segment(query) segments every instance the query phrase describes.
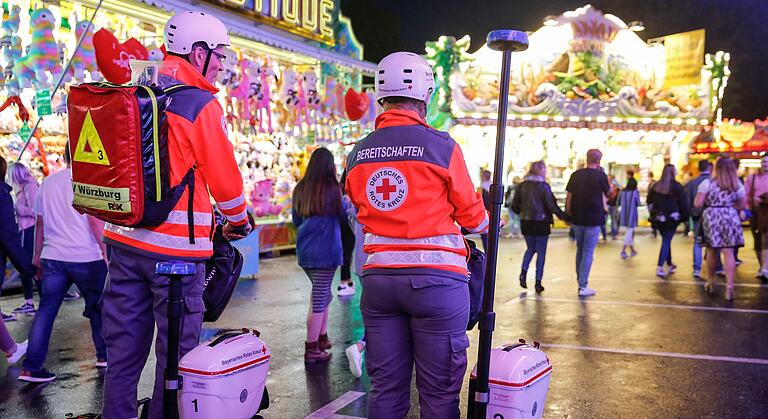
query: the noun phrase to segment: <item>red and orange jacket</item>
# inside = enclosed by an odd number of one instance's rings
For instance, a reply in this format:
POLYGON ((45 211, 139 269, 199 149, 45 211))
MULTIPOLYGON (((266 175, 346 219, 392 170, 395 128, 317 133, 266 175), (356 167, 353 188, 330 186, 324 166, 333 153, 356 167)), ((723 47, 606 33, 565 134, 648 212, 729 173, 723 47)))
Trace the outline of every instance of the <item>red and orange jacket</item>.
POLYGON ((168 136, 171 185, 179 184, 190 168, 195 167, 193 212, 194 220, 194 244, 190 243, 188 217, 188 190, 184 193, 165 222, 159 226, 148 228, 130 228, 107 224, 104 234, 107 243, 141 252, 177 258, 204 259, 212 255, 212 238, 213 214, 210 196, 216 201, 219 210, 232 225, 244 225, 247 221, 246 206, 241 175, 230 143, 223 111, 215 96, 218 90, 187 62, 179 57, 169 56, 165 59, 168 69, 173 69, 175 82, 198 87, 174 93, 167 108, 168 136))
POLYGON ((461 149, 448 134, 431 128, 414 112, 402 110, 391 110, 380 114, 376 121, 376 130, 358 143, 348 157, 347 168, 346 190, 353 204, 358 210, 358 220, 364 225, 365 239, 364 250, 369 256, 363 268, 365 273, 386 273, 395 268, 401 273, 417 274, 422 273, 436 274, 467 280, 467 250, 457 223, 474 233, 487 233, 489 218, 480 195, 476 191, 469 176, 461 149))

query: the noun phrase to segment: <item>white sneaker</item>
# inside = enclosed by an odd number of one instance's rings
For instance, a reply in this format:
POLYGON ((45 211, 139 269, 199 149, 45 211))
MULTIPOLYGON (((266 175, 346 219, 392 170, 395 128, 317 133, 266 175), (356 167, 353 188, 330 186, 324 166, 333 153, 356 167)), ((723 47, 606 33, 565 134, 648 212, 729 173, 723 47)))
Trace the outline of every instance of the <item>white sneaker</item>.
POLYGON ((95 363, 95 367, 98 368, 107 368, 108 366, 108 362, 107 360, 103 360, 97 359, 97 360, 95 363))
POLYGON ((346 356, 349 362, 349 368, 352 375, 358 378, 362 376, 362 353, 358 349, 357 343, 356 343, 345 349, 346 356))
POLYGON ((664 279, 666 278, 668 274, 667 271, 666 272, 662 266, 658 267, 656 272, 656 276, 661 278, 664 279))
POLYGON ((677 265, 671 264, 673 265, 668 265, 667 269, 667 273, 670 274, 675 273, 677 269, 677 265))
POLYGON ((13 355, 7 356, 7 360, 9 365, 15 364, 17 362, 26 354, 28 345, 28 341, 26 340, 22 342, 16 344, 17 348, 13 355))
POLYGON ((588 287, 584 287, 586 288, 579 288, 578 295, 581 297, 586 297, 593 296, 597 293, 596 292, 595 290, 588 287))
POLYGON ((337 295, 340 297, 347 296, 351 296, 355 295, 356 291, 355 293, 354 283, 352 283, 348 285, 343 282, 338 286, 337 291, 337 295))
POLYGON ((701 279, 701 270, 699 269, 693 271, 693 277, 697 279, 701 279))

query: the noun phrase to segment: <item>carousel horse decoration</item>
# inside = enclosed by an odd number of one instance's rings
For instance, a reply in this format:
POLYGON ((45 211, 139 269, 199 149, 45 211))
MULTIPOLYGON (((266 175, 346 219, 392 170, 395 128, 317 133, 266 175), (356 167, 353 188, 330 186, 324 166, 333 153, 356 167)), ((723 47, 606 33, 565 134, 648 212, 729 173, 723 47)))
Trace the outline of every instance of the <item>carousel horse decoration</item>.
POLYGON ((77 81, 85 81, 85 71, 87 71, 93 81, 99 81, 101 78, 97 65, 94 45, 93 40, 94 31, 88 20, 77 21, 75 29, 76 39, 78 43, 82 37, 82 42, 80 48, 72 58, 70 73, 77 81))
POLYGON ((56 80, 62 73, 62 68, 60 64, 58 45, 53 34, 55 19, 51 11, 45 8, 35 10, 31 15, 32 41, 28 54, 17 61, 13 68, 13 72, 22 88, 32 87, 33 80, 37 88, 46 88, 50 86, 48 70, 56 80))

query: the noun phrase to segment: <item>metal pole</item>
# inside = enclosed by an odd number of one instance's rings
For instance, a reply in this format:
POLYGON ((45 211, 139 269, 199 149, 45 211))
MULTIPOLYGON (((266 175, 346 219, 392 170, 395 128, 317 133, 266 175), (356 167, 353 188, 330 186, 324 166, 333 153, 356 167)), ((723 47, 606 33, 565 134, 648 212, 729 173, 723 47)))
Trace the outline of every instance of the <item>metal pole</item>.
MULTIPOLYGON (((94 18, 102 6, 103 0, 99 0, 93 14, 89 20, 88 26, 83 34, 79 39, 75 49, 60 76, 55 87, 50 96, 53 98, 61 86, 71 66, 73 58, 81 48, 85 35, 92 27, 94 18)), ((18 156, 17 162, 19 162, 21 159, 42 120, 42 116, 39 116, 34 125, 28 137, 25 141, 24 145, 18 156)))
POLYGON ((488 239, 487 260, 485 276, 483 309, 479 321, 479 338, 476 380, 474 388, 474 399, 468 402, 474 402, 474 419, 485 419, 489 398, 489 384, 490 360, 493 331, 495 327, 495 314, 493 310, 495 291, 495 287, 501 208, 503 203, 504 187, 502 180, 503 176, 504 150, 507 121, 509 84, 511 65, 511 52, 526 49, 528 44, 527 36, 524 32, 510 31, 494 31, 488 35, 488 44, 490 48, 503 51, 500 89, 498 105, 497 135, 493 176, 493 180, 490 189, 491 209, 488 239))
POLYGON ((165 380, 165 385, 163 397, 164 415, 164 419, 176 419, 178 415, 178 393, 180 386, 178 370, 181 320, 183 308, 182 289, 182 275, 170 275, 167 312, 168 320, 168 327, 167 338, 168 343, 166 365, 164 376, 165 380))

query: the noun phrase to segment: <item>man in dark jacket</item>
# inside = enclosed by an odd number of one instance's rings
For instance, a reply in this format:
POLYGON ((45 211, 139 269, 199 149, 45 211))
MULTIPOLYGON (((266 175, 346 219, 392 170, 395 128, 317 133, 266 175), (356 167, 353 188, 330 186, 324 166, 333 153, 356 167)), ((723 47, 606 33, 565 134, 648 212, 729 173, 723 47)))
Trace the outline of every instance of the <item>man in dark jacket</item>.
MULTIPOLYGON (((5 182, 7 167, 7 161, 2 157, 0 157, 0 268, 0 286, 1 288, 5 278, 5 268, 6 258, 10 260, 12 264, 22 277, 25 277, 32 281, 34 277, 34 270, 30 262, 31 258, 24 254, 26 252, 21 245, 22 241, 16 219, 13 200, 11 195, 12 187, 5 182)), ((6 322, 16 320, 16 316, 12 313, 8 314, 2 314, 2 319, 6 322)))
POLYGON ((698 162, 698 168, 700 173, 698 177, 690 181, 685 187, 686 198, 690 209, 691 207, 690 218, 694 225, 693 262, 693 276, 698 279, 701 279, 702 250, 699 241, 699 225, 701 221, 702 210, 695 207, 694 202, 698 188, 703 181, 710 179, 712 164, 708 160, 703 160, 698 162))

